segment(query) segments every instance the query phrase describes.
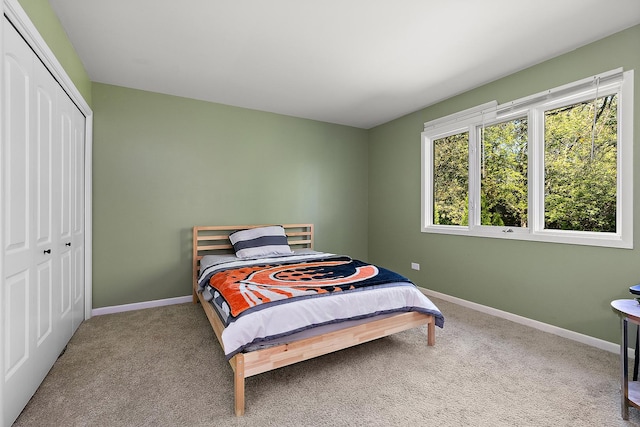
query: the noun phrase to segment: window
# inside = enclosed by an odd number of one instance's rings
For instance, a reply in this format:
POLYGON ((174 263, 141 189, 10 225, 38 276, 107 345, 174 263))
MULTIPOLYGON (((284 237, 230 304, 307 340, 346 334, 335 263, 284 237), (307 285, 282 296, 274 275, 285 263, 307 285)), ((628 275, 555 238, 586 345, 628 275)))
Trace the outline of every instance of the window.
POLYGON ((433 211, 434 223, 445 225, 468 225, 468 182, 469 175, 468 164, 469 142, 468 131, 436 139, 433 143, 434 168, 435 168, 433 188, 434 209, 433 211))
POLYGON ((516 118, 482 127, 480 131, 480 225, 493 226, 527 227, 528 191, 527 175, 528 161, 528 120, 526 116, 516 118))
POLYGON ((495 101, 426 123, 422 138, 422 161, 423 167, 422 190, 422 231, 429 232, 628 248, 633 248, 632 212, 633 86, 633 71, 616 70, 501 105, 495 101))

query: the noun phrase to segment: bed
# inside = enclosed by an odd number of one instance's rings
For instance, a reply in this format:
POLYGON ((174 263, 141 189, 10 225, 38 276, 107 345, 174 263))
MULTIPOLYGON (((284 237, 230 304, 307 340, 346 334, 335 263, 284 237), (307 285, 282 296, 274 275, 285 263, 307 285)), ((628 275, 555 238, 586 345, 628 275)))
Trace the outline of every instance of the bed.
POLYGON ((444 319, 438 308, 409 281, 396 281, 394 272, 360 262, 344 256, 314 251, 314 224, 287 224, 283 225, 200 226, 193 227, 193 302, 201 304, 216 336, 222 347, 234 373, 235 415, 242 416, 245 410, 245 378, 423 325, 427 325, 427 346, 435 345, 435 326, 442 327, 444 319), (300 265, 304 265, 304 273, 305 287, 294 285, 277 294, 260 281, 289 274, 282 282, 290 283, 291 271, 300 271, 300 265), (394 283, 368 285, 358 289, 343 280, 336 282, 336 277, 358 276, 354 280, 362 282, 361 277, 386 277, 394 283), (296 321, 298 312, 304 313, 301 317, 306 319, 312 311, 319 315, 303 328, 296 321), (324 272, 322 277, 305 272, 310 269, 324 272), (275 230, 276 236, 264 236, 265 230, 275 230), (250 275, 252 280, 238 280, 239 275, 250 275), (355 273, 345 275, 341 269, 346 267, 355 273), (369 308, 370 304, 382 302, 385 306, 369 308), (340 319, 327 320, 337 312, 340 319), (255 241, 262 241, 263 246, 255 245, 255 241), (321 287, 326 283, 332 283, 331 287, 321 287))

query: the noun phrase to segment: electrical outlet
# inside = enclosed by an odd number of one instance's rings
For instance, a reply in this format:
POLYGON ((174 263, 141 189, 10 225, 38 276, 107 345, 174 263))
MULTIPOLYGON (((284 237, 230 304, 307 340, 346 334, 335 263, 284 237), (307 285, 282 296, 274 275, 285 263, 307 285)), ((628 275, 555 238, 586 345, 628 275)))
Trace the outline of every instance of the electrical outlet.
POLYGON ((411 264, 411 268, 414 270, 420 270, 420 265, 421 264, 412 262, 411 264))

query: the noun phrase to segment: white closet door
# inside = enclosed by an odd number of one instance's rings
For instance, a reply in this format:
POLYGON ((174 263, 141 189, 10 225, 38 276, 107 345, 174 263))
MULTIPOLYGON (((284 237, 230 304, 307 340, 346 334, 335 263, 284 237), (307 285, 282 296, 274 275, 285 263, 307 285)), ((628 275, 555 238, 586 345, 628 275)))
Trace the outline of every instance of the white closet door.
POLYGON ((61 161, 60 185, 58 187, 59 212, 56 216, 59 220, 59 227, 57 231, 58 249, 60 253, 60 291, 61 297, 60 316, 68 333, 67 341, 78 327, 84 318, 84 157, 85 153, 84 138, 85 118, 58 85, 60 132, 61 148, 59 154, 61 161))
POLYGON ((72 208, 71 218, 72 217, 70 249, 72 253, 72 270, 74 275, 71 293, 72 303, 72 335, 84 319, 85 298, 84 271, 85 238, 84 211, 84 181, 85 133, 85 116, 73 105, 72 124, 72 134, 70 168, 71 172, 72 208))
POLYGON ((84 170, 84 117, 11 24, 5 20, 3 27, 4 59, 3 104, 3 133, 2 183, 3 271, 1 286, 4 323, 2 333, 4 357, 2 403, 3 407, 1 424, 10 425, 32 396, 83 319, 84 299, 83 253, 84 249, 84 170))
POLYGON ((5 48, 4 67, 4 147, 3 172, 4 256, 4 344, 5 362, 3 367, 4 387, 4 412, 5 420, 15 416, 14 412, 23 406, 23 401, 30 397, 30 391, 43 378, 31 369, 33 348, 33 320, 31 316, 37 280, 48 281, 45 264, 42 257, 35 257, 34 239, 32 235, 34 216, 31 208, 34 201, 31 171, 35 168, 35 150, 29 138, 31 134, 30 123, 32 106, 31 99, 33 68, 32 51, 23 43, 19 43, 18 36, 13 28, 5 23, 3 32, 5 48), (40 263, 40 270, 35 266, 40 263))
POLYGON ((35 202, 32 207, 34 211, 34 254, 36 261, 35 293, 34 298, 36 306, 31 308, 37 315, 37 320, 35 324, 37 345, 41 346, 54 341, 50 339, 53 332, 53 309, 57 296, 53 290, 54 266, 51 250, 54 246, 54 238, 52 216, 54 207, 52 193, 54 186, 55 168, 60 166, 53 163, 53 155, 55 151, 54 126, 55 87, 49 79, 42 75, 44 71, 34 67, 34 100, 30 129, 32 133, 32 140, 33 168, 29 175, 33 180, 31 187, 35 202))
MULTIPOLYGON (((56 258, 58 265, 58 283, 57 291, 61 296, 60 304, 57 309, 62 329, 62 338, 65 342, 69 340, 72 334, 72 293, 75 277, 72 270, 73 259, 71 247, 72 227, 72 172, 71 168, 72 158, 72 148, 73 124, 71 104, 59 102, 58 120, 60 124, 58 138, 60 142, 60 147, 56 154, 60 163, 59 184, 56 189, 55 196, 58 202, 58 211, 53 215, 57 223, 56 233, 57 247, 59 254, 56 258)), ((63 99, 63 90, 59 87, 58 98, 63 99)))

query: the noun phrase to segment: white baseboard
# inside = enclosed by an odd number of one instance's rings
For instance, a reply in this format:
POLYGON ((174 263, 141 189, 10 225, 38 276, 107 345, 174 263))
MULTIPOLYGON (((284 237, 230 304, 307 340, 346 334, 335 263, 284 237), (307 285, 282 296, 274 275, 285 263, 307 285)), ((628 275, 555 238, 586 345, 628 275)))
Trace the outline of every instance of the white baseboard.
MULTIPOLYGON (((549 333, 569 339, 613 353, 619 353, 620 349, 620 345, 552 325, 541 322, 511 313, 455 297, 420 287, 419 288, 425 295, 434 297, 484 313, 497 317, 502 318, 549 333)), ((632 357, 634 351, 630 348, 632 357)))
MULTIPOLYGON (((569 339, 613 353, 619 353, 620 349, 620 345, 552 325, 541 322, 494 308, 424 288, 418 287, 425 295, 434 297, 490 315, 508 320, 546 332, 569 339)), ((192 301, 192 295, 187 296, 129 304, 92 309, 92 315, 95 316, 163 306, 184 303, 192 301)), ((633 349, 629 349, 631 357, 633 357, 633 349)))
POLYGON ((192 301, 192 295, 186 296, 157 300, 113 306, 97 308, 92 310, 92 316, 97 316, 106 314, 110 314, 135 310, 157 307, 184 303, 192 301))

